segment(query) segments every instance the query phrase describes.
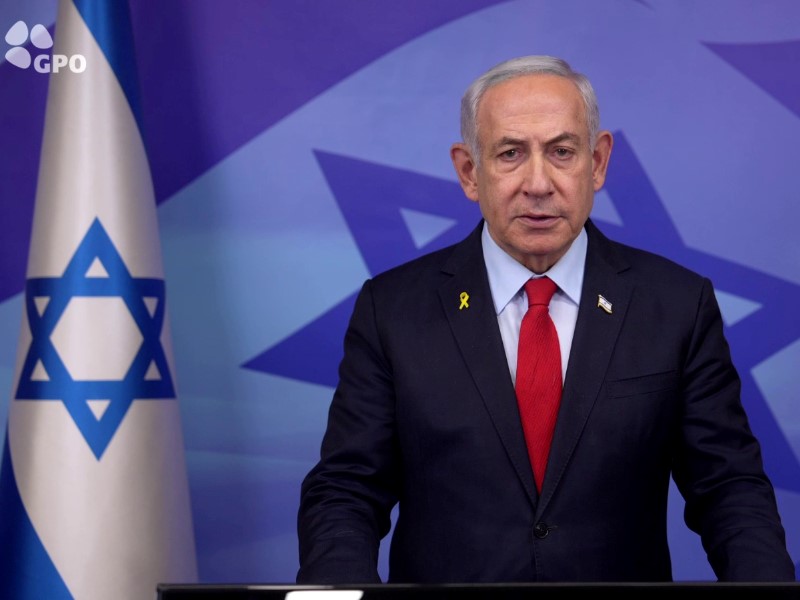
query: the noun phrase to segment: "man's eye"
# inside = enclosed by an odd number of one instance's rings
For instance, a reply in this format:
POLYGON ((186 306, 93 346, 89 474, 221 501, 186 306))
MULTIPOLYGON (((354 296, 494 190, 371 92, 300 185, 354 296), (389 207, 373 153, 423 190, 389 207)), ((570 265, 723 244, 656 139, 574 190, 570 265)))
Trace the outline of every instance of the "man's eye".
POLYGON ((516 149, 510 149, 503 152, 502 152, 500 156, 505 159, 512 159, 517 157, 519 153, 520 152, 516 149))
POLYGON ((555 149, 555 154, 557 158, 563 159, 571 157, 575 153, 571 149, 567 148, 560 147, 555 149))

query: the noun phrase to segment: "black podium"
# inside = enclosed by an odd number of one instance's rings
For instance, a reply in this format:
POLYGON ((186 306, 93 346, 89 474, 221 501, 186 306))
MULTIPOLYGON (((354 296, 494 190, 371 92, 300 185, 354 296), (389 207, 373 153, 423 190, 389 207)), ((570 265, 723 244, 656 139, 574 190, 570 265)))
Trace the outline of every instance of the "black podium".
POLYGON ((639 583, 499 584, 443 585, 409 585, 391 584, 340 586, 254 585, 220 585, 204 584, 196 585, 162 584, 157 587, 157 600, 418 600, 456 599, 461 600, 530 600, 598 598, 598 593, 613 600, 745 600, 800 600, 800 583, 760 583, 672 582, 668 583, 639 583))

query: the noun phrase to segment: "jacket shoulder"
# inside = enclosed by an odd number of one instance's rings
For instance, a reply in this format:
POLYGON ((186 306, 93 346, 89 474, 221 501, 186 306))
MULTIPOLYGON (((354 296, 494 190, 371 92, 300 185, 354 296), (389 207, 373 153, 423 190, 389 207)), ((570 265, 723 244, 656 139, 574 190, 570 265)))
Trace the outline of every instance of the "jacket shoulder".
POLYGON ((482 225, 480 224, 466 238, 456 243, 431 252, 391 268, 376 275, 370 280, 371 284, 378 288, 414 288, 420 285, 427 286, 441 282, 461 268, 484 268, 482 255, 481 234, 482 225))
POLYGON ((629 271, 638 278, 657 284, 661 283, 671 285, 682 283, 693 286, 699 285, 708 280, 708 277, 662 254, 609 239, 594 226, 590 225, 588 229, 590 236, 590 253, 593 249, 609 263, 620 271, 629 271))

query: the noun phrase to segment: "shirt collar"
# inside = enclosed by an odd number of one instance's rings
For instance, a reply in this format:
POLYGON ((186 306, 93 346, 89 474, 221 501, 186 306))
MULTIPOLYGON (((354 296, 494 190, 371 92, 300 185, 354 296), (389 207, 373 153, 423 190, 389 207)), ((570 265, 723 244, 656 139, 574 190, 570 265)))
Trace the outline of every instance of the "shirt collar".
MULTIPOLYGON (((499 247, 489 234, 487 225, 484 221, 482 236, 482 248, 496 314, 500 314, 505 307, 519 291, 528 279, 541 276, 533 273, 499 247)), ((562 294, 577 306, 579 303, 583 280, 588 238, 585 229, 582 229, 563 257, 544 274, 551 278, 557 285, 559 289, 558 293, 562 294)))

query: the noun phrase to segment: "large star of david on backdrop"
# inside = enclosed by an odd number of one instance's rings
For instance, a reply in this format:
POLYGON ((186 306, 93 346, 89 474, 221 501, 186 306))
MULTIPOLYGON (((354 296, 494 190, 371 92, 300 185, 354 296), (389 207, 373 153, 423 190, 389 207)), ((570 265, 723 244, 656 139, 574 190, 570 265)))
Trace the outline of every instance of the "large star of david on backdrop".
POLYGON ((95 219, 75 252, 61 277, 29 278, 26 283, 25 304, 32 340, 23 364, 15 399, 19 401, 62 401, 95 456, 99 460, 122 422, 134 399, 166 399, 175 397, 171 375, 160 339, 165 315, 165 285, 162 279, 132 277, 122 258, 99 220, 95 219), (120 357, 117 373, 113 369, 98 375, 91 370, 92 363, 104 363, 98 355, 104 348, 120 357), (111 315, 114 322, 95 322, 81 317, 94 312, 96 316, 111 315), (89 311, 80 303, 92 303, 89 311), (120 351, 119 345, 126 343, 128 347, 120 351), (65 337, 68 321, 71 327, 65 337))
MULTIPOLYGON (((751 424, 765 448, 765 462, 775 485, 800 492, 800 464, 753 377, 752 369, 800 337, 800 322, 795 317, 795 307, 800 305, 800 287, 789 282, 686 246, 623 132, 615 132, 614 165, 603 188, 614 204, 610 209, 619 223, 596 222, 610 238, 659 253, 712 278, 716 291, 746 306, 745 312, 726 322, 726 332, 742 381, 742 397, 751 418, 751 424)), ((336 155, 316 151, 316 157, 371 275, 464 238, 477 223, 479 215, 474 204, 466 200, 458 183, 336 155)), ((342 340, 356 297, 357 291, 302 328, 243 364, 244 368, 331 387, 336 386, 338 365, 342 355, 342 340)))

